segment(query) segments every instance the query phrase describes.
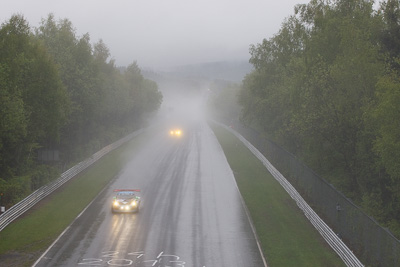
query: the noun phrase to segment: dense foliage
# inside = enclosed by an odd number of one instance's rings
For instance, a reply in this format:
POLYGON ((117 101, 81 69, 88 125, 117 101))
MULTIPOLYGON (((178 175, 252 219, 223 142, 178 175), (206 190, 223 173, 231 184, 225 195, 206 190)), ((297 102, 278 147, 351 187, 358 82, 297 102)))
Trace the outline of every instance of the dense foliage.
POLYGON ((92 46, 88 33, 78 38, 71 22, 67 19, 55 21, 53 14, 42 20, 38 28, 32 30, 22 15, 13 15, 10 20, 2 24, 0 30, 0 191, 4 195, 0 204, 8 206, 50 180, 57 177, 57 173, 67 166, 82 159, 133 130, 141 127, 143 116, 158 109, 163 98, 155 82, 145 79, 142 75, 135 61, 122 72, 117 68, 113 60, 109 60, 110 53, 107 47, 101 40, 92 46), (51 166, 38 157, 40 151, 59 151, 59 160, 51 166))
POLYGON ((311 0, 309 4, 296 5, 294 14, 286 19, 278 33, 271 38, 250 48, 251 62, 256 69, 244 79, 242 88, 239 94, 239 101, 242 107, 242 120, 248 124, 258 128, 269 138, 274 140, 302 159, 311 167, 328 180, 383 224, 388 227, 399 237, 400 233, 400 62, 400 5, 398 0, 389 0, 380 4, 379 10, 374 10, 372 0, 311 0))

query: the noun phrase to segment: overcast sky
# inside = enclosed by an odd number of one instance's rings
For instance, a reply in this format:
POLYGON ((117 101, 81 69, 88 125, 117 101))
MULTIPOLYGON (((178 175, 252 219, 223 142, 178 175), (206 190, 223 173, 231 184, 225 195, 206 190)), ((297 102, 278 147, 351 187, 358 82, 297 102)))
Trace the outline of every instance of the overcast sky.
POLYGON ((250 44, 256 44, 278 32, 284 19, 293 14, 293 9, 296 4, 303 3, 308 3, 308 0, 107 0, 0 0, 0 19, 2 23, 7 21, 13 14, 22 14, 29 22, 32 27, 37 27, 42 18, 46 18, 49 13, 54 13, 56 20, 66 18, 70 20, 74 26, 79 37, 88 32, 93 44, 101 38, 110 50, 111 56, 118 66, 125 66, 136 60, 140 67, 158 69, 165 67, 206 62, 248 60, 250 56, 248 52, 250 44))

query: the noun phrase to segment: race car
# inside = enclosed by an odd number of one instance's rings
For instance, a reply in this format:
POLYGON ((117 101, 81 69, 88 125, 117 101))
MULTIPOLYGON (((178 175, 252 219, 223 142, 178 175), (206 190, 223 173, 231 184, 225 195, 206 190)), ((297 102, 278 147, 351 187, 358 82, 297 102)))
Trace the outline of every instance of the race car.
POLYGON ((182 130, 180 129, 171 129, 170 132, 170 136, 180 137, 182 134, 182 130))
POLYGON ((123 213, 132 212, 139 212, 140 200, 141 202, 140 197, 136 195, 136 192, 140 192, 140 190, 138 189, 115 189, 116 194, 113 198, 112 207, 111 205, 111 210, 113 213, 118 212, 125 212, 123 213))

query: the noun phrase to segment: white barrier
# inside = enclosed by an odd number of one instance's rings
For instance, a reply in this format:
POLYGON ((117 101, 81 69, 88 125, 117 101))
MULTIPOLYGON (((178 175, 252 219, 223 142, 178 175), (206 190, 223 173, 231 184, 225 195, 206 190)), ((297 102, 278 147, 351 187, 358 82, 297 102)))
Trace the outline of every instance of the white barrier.
POLYGON ((124 143, 130 140, 144 131, 144 129, 140 129, 113 143, 105 147, 91 156, 91 157, 79 163, 73 167, 62 173, 59 178, 40 188, 35 191, 23 200, 16 204, 0 215, 0 232, 9 224, 44 198, 49 195, 65 183, 78 174, 90 166, 101 158, 108 153, 112 151, 120 146, 124 143))

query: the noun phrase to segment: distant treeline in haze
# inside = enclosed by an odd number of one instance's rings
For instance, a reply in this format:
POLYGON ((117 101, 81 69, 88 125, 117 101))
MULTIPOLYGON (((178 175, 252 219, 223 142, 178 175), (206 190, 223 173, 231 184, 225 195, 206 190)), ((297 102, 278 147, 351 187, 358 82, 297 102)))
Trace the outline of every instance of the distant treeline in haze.
POLYGON ((56 20, 51 13, 47 18, 42 20, 38 28, 32 29, 22 15, 15 15, 1 25, 0 32, 0 185, 0 191, 3 195, 0 204, 9 206, 57 176, 60 171, 79 161, 141 126, 144 115, 158 109, 162 100, 162 95, 155 82, 145 79, 136 63, 132 63, 122 71, 116 67, 113 60, 109 60, 110 54, 109 49, 101 40, 91 46, 89 34, 77 37, 72 23, 68 19, 56 20), (41 151, 57 155, 57 160, 50 164, 42 164, 44 159, 39 157, 41 151))
POLYGON ((241 88, 222 91, 215 101, 219 107, 230 107, 225 102, 230 99, 226 94, 237 92, 237 100, 241 105, 240 116, 243 122, 257 129, 270 139, 278 143, 303 161, 396 235, 400 237, 400 5, 398 0, 383 1, 378 10, 374 10, 372 1, 364 0, 311 0, 308 4, 296 5, 294 14, 285 20, 278 33, 271 38, 265 39, 259 44, 250 46, 251 62, 255 70, 244 78, 241 88))

